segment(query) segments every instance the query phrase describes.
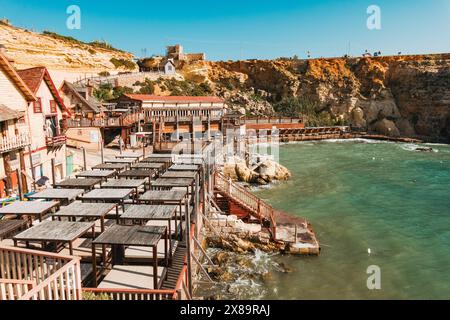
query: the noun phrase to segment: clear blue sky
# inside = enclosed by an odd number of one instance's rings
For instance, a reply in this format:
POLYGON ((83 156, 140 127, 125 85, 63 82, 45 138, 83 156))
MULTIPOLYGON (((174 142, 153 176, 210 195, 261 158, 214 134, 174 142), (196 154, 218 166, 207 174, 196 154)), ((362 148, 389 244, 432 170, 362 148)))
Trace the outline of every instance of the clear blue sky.
POLYGON ((324 57, 341 56, 350 50, 350 55, 360 55, 366 48, 371 52, 380 51, 384 54, 409 53, 429 53, 450 52, 450 0, 259 0, 222 0, 170 1, 137 0, 133 1, 81 0, 0 0, 0 16, 10 19, 13 24, 37 31, 50 30, 86 41, 103 39, 115 46, 141 56, 145 47, 147 54, 162 54, 166 45, 181 43, 187 52, 205 52, 209 60, 219 60, 257 58, 263 59, 297 55, 304 58, 309 50, 312 57, 324 57), (81 30, 70 30, 66 28, 66 8, 74 3, 81 8, 81 30), (366 28, 367 7, 374 4, 381 8, 382 29, 370 31, 366 28))

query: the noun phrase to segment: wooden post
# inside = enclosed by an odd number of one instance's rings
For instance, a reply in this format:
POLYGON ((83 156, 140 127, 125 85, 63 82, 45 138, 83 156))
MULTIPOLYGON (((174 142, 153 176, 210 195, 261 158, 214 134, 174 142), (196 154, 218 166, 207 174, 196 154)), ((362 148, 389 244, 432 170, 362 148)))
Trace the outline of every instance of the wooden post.
POLYGON ((31 146, 28 147, 29 151, 29 158, 31 171, 32 181, 33 179, 32 185, 33 183, 33 189, 36 190, 36 180, 34 166, 32 156, 32 151, 31 146))
POLYGON ((298 235, 298 227, 296 223, 295 225, 295 243, 297 243, 298 235))
POLYGON ((146 156, 146 147, 145 138, 146 138, 144 134, 143 141, 143 158, 147 157, 146 156))
POLYGON ((195 177, 195 187, 194 196, 195 194, 194 201, 194 210, 195 234, 196 239, 198 236, 198 225, 199 205, 200 198, 199 193, 199 174, 198 171, 195 177))
POLYGON ((103 165, 104 161, 104 141, 102 138, 101 145, 101 162, 103 165))
POLYGON ((20 201, 23 201, 24 198, 23 189, 21 174, 22 169, 19 161, 19 169, 16 170, 17 182, 18 180, 19 197, 20 201))
POLYGON ((53 187, 54 187, 56 183, 55 166, 55 158, 52 158, 51 161, 51 169, 52 179, 53 187))
POLYGON ((189 203, 189 197, 186 201, 186 214, 185 212, 186 218, 186 238, 187 258, 187 263, 188 283, 188 287, 189 295, 192 296, 193 289, 192 282, 192 275, 191 256, 192 252, 191 251, 191 245, 190 241, 191 239, 190 228, 191 224, 190 219, 190 215, 189 210, 190 212, 189 203))
POLYGON ((87 149, 83 148, 83 167, 84 171, 87 170, 87 163, 86 154, 86 150, 87 149))

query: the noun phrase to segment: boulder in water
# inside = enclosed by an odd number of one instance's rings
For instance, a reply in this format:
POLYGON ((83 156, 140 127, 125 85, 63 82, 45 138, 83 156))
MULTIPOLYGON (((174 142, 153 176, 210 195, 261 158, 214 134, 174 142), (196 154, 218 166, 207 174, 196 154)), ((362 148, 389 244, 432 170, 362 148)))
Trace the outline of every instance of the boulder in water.
POLYGON ((418 147, 414 149, 416 150, 414 151, 427 152, 432 152, 434 151, 433 148, 429 147, 418 147))

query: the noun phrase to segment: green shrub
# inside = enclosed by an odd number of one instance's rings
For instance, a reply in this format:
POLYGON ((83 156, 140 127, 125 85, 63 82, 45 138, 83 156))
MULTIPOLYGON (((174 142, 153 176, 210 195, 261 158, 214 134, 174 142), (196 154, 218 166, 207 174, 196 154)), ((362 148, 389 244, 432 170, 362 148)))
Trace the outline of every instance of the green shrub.
POLYGON ((307 97, 285 97, 280 101, 274 104, 274 110, 279 114, 283 116, 292 117, 304 117, 305 125, 314 127, 317 126, 331 126, 337 123, 333 118, 329 112, 320 109, 319 103, 307 97))
POLYGON ((112 300, 109 295, 108 295, 104 293, 97 294, 92 292, 82 292, 82 296, 83 300, 112 300))
POLYGON ((132 70, 135 69, 136 65, 133 61, 125 59, 123 59, 111 58, 110 61, 115 67, 117 69, 121 67, 122 67, 128 70, 132 70))

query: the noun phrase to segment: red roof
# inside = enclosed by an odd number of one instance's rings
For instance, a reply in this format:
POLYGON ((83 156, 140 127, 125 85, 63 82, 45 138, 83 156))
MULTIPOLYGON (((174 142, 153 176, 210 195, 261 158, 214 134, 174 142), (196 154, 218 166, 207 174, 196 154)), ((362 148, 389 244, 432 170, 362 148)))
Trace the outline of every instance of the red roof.
POLYGON ((177 102, 182 103, 193 102, 216 103, 223 103, 224 101, 223 99, 218 97, 212 96, 162 96, 142 94, 125 94, 125 96, 133 100, 147 101, 160 102, 177 102))
POLYGON ((17 71, 20 76, 22 79, 32 91, 35 95, 36 94, 43 79, 46 71, 46 67, 37 67, 35 68, 27 69, 23 70, 19 70, 17 71))
POLYGON ((59 105, 63 111, 64 111, 70 116, 70 112, 68 108, 64 104, 64 103, 59 94, 58 90, 54 84, 52 79, 48 71, 45 67, 37 67, 23 70, 18 70, 17 72, 22 79, 24 81, 34 94, 36 94, 43 80, 45 80, 46 83, 55 100, 59 105))

